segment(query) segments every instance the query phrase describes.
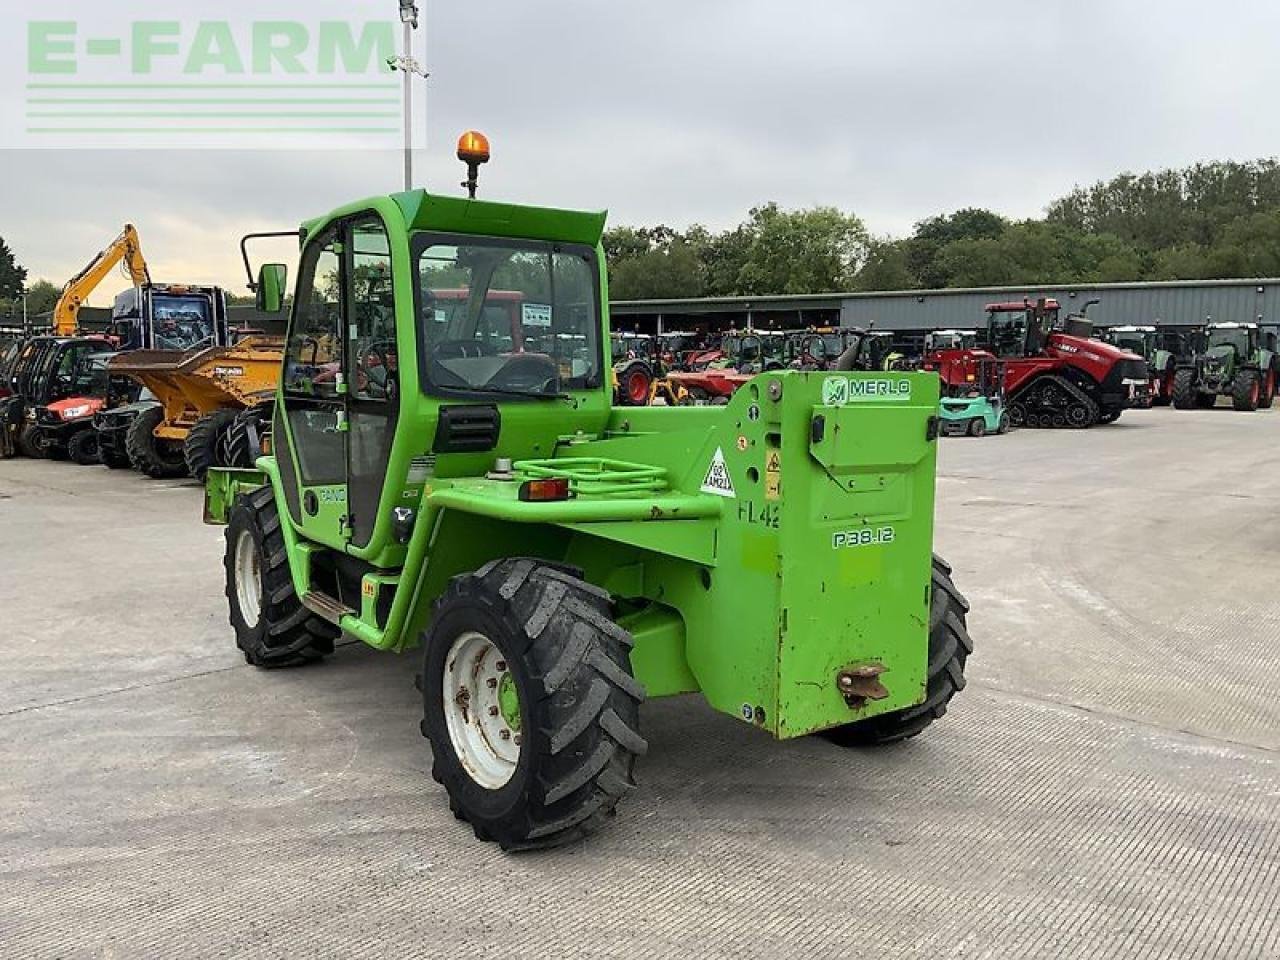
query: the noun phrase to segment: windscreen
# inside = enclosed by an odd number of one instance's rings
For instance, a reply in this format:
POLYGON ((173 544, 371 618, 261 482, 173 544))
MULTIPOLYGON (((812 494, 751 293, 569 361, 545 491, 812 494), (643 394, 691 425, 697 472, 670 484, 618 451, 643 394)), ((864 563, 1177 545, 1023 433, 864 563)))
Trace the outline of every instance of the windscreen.
POLYGON ((417 246, 418 316, 427 382, 431 387, 481 393, 513 393, 534 396, 554 395, 566 390, 594 388, 600 384, 602 361, 599 302, 595 254, 590 247, 536 242, 466 239, 440 241, 423 237, 417 246))
POLYGON ((187 350, 214 344, 214 329, 211 306, 207 297, 196 295, 154 294, 151 301, 153 344, 154 349, 175 350, 187 350))
POLYGON ((1249 331, 1244 328, 1230 328, 1226 329, 1210 329, 1208 336, 1208 349, 1227 346, 1234 347, 1239 356, 1247 356, 1249 352, 1248 335, 1249 331))

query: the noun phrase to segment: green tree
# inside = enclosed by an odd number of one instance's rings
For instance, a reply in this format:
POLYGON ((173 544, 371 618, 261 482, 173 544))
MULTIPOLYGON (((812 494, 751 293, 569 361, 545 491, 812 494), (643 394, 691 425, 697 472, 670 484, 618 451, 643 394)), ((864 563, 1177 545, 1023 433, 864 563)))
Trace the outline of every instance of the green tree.
POLYGON ((751 210, 747 227, 752 236, 746 260, 737 277, 739 293, 746 295, 797 294, 849 289, 866 254, 867 235, 861 220, 832 207, 817 207, 807 210, 783 211, 773 202, 751 210))
POLYGON ((2 238, 0 238, 0 300, 15 301, 22 296, 28 271, 18 263, 14 254, 2 238))
POLYGON ((860 291, 880 291, 914 289, 920 284, 907 266, 906 241, 887 239, 871 240, 868 246, 866 258, 855 279, 854 288, 860 291))
POLYGON ((51 313, 61 293, 60 289, 47 280, 41 279, 31 284, 27 291, 27 310, 29 315, 39 315, 51 313))
POLYGON ((1008 221, 997 214, 981 208, 965 208, 948 215, 936 216, 916 223, 912 236, 904 242, 905 266, 923 288, 939 288, 956 284, 947 273, 944 265, 939 262, 939 254, 950 244, 964 240, 993 240, 1000 237, 1008 227, 1008 221))
POLYGON ((610 297, 620 300, 700 297, 703 293, 702 266, 694 248, 682 239, 677 239, 622 260, 611 270, 610 285, 610 297))

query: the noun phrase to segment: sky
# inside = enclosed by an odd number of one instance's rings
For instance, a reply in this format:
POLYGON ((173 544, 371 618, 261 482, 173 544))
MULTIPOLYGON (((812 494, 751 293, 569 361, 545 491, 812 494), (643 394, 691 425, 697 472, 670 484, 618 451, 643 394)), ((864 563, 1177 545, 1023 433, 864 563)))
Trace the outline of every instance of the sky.
MULTIPOLYGON (((834 205, 861 217, 875 235, 903 235, 921 218, 975 205, 1015 218, 1040 216, 1049 202, 1074 187, 1121 173, 1220 159, 1244 160, 1280 154, 1280 114, 1271 103, 1280 83, 1280 60, 1274 54, 1280 3, 1123 0, 897 0, 648 0, 624 4, 599 0, 424 0, 428 79, 417 104, 429 138, 416 160, 415 185, 455 194, 463 171, 452 152, 458 132, 475 127, 490 136, 494 157, 481 173, 482 197, 610 212, 610 223, 733 226, 755 205, 773 200, 786 207, 834 205)), ((237 241, 245 231, 283 229, 358 197, 399 190, 402 176, 401 155, 387 150, 64 150, 0 149, 0 234, 31 273, 60 285, 130 221, 138 226, 154 280, 215 282, 244 293, 237 241)), ((113 277, 90 302, 102 305, 128 282, 113 277)))

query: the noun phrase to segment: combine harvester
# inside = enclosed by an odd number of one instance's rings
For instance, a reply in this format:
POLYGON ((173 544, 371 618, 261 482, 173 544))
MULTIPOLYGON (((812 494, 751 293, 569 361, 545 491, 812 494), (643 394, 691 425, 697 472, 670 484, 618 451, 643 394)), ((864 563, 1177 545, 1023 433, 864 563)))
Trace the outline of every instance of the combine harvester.
MULTIPOLYGON (((308 222, 274 416, 273 451, 247 470, 211 469, 206 480, 206 520, 226 526, 225 586, 236 643, 250 664, 281 668, 327 656, 344 633, 382 651, 419 650, 420 728, 431 742, 432 774, 476 837, 515 850, 569 843, 606 825, 618 801, 634 789, 636 760, 647 751, 638 709, 645 698, 699 691, 711 707, 779 740, 821 733, 841 745, 888 744, 917 735, 948 709, 971 652, 965 602, 932 549, 938 378, 925 374, 776 371, 756 375, 723 407, 613 407, 609 374, 607 273, 601 239, 606 215, 406 192, 362 200, 308 222), (541 301, 534 320, 545 324, 540 349, 490 352, 480 347, 487 292, 514 287, 541 301), (471 292, 466 312, 443 340, 424 330, 417 310, 424 290, 461 281, 471 292), (360 277, 387 270, 394 290, 390 316, 371 310, 360 277), (368 346, 383 341, 379 367, 398 357, 396 388, 373 391, 368 346), (318 379, 311 344, 339 365, 334 378, 318 379), (348 270, 352 284, 325 283, 332 269, 348 270)), ((280 265, 266 264, 256 282, 264 308, 280 310, 280 265)), ((488 144, 471 132, 458 144, 472 190, 488 144)))

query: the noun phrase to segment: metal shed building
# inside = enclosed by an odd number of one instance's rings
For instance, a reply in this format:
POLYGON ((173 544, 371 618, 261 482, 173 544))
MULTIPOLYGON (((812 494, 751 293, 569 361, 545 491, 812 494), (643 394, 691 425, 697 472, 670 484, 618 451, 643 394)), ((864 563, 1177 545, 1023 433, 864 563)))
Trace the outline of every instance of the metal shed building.
POLYGON ((615 329, 655 332, 678 329, 789 328, 826 324, 909 331, 979 327, 984 319, 984 307, 988 302, 1044 297, 1058 298, 1066 313, 1076 312, 1092 298, 1100 301, 1088 309, 1088 316, 1101 326, 1159 323, 1169 325, 1199 324, 1206 319, 1244 321, 1262 318, 1267 322, 1280 322, 1280 278, 972 288, 884 292, 613 302, 610 309, 615 329))

